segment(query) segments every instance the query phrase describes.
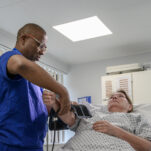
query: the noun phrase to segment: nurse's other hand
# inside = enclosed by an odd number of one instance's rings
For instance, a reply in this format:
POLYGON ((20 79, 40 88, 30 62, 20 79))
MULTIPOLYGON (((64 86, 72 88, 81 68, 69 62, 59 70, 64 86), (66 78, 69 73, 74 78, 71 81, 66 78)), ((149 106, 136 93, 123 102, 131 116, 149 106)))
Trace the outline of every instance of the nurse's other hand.
POLYGON ((47 106, 53 107, 53 105, 54 105, 56 101, 56 97, 55 93, 47 90, 44 90, 43 93, 42 97, 43 99, 44 104, 47 106))
POLYGON ((71 105, 79 105, 79 103, 75 101, 71 101, 71 105))

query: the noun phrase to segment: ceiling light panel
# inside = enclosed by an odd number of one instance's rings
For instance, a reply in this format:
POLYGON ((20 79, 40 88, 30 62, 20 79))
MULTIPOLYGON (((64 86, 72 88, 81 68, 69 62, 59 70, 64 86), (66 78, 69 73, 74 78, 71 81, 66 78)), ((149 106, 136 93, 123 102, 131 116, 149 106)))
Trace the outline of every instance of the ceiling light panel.
POLYGON ((55 26, 52 27, 62 34, 71 40, 75 42, 78 41, 89 39, 112 34, 112 33, 104 24, 97 16, 93 16, 88 18, 79 20, 64 24, 55 26))

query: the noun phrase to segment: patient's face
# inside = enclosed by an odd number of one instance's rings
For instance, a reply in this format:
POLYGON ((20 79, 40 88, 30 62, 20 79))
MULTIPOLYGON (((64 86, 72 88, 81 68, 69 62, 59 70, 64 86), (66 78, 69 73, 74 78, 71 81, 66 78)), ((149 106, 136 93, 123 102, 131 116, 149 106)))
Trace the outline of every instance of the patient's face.
POLYGON ((128 112, 131 108, 131 106, 128 101, 126 97, 123 93, 119 92, 114 93, 113 95, 111 95, 108 105, 108 110, 111 112, 128 112))

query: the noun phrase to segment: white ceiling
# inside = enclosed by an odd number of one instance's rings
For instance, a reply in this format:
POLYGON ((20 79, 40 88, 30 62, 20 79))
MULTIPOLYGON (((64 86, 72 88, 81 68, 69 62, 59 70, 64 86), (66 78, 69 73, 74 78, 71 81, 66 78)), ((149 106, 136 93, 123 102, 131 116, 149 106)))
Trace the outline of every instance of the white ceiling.
POLYGON ((71 65, 84 63, 106 59, 143 53, 147 52, 151 52, 151 19, 149 19, 151 14, 151 0, 0 0, 0 28, 1 28, 15 35, 16 35, 18 29, 25 24, 30 22, 37 23, 46 29, 48 36, 48 52, 53 56, 63 62, 71 65), (78 42, 73 42, 66 38, 62 35, 53 29, 52 26, 65 23, 72 21, 89 17, 97 15, 104 23, 113 33, 112 35, 96 38, 78 42))

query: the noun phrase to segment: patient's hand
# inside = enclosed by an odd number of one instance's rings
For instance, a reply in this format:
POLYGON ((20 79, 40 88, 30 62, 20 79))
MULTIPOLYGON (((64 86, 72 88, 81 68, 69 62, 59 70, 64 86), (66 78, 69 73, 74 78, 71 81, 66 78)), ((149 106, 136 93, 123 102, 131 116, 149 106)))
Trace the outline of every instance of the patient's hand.
POLYGON ((126 141, 137 151, 151 151, 151 142, 148 140, 141 137, 135 135, 119 127, 115 126, 110 123, 106 121, 98 121, 93 124, 93 128, 95 131, 104 133, 110 135, 114 136, 126 141))
POLYGON ((104 133, 109 135, 116 136, 118 132, 118 131, 120 128, 109 123, 110 122, 104 121, 98 121, 93 124, 93 128, 95 131, 104 133))

